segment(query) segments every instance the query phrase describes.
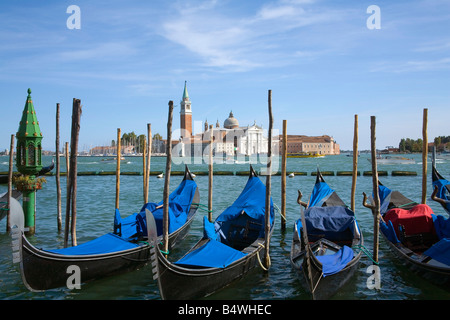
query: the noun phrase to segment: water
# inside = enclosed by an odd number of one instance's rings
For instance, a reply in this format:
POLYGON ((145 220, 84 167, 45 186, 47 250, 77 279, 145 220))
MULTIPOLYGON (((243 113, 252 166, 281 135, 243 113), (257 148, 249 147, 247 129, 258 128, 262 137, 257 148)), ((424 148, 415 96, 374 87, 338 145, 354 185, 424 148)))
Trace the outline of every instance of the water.
MULTIPOLYGON (((270 254, 272 265, 267 273, 258 267, 246 277, 207 299, 254 299, 277 300, 310 299, 290 265, 289 257, 293 224, 299 217, 299 207, 296 202, 298 188, 302 190, 305 202, 309 197, 316 177, 310 175, 319 167, 323 171, 352 171, 352 157, 341 155, 308 159, 288 159, 287 172, 298 171, 307 172, 308 176, 297 176, 287 179, 287 211, 286 232, 280 229, 281 216, 276 214, 276 225, 271 242, 270 254)), ((155 300, 160 299, 157 283, 152 280, 150 266, 127 274, 110 277, 83 285, 79 291, 61 288, 36 293, 28 291, 23 284, 18 265, 12 263, 11 238, 6 231, 6 218, 0 222, 0 299, 40 299, 71 300, 85 299, 155 300)), ((450 299, 449 292, 422 279, 403 266, 393 262, 395 258, 380 235, 379 259, 381 274, 381 290, 369 290, 366 285, 369 274, 365 271, 372 263, 368 256, 363 257, 358 271, 349 283, 332 299, 359 300, 405 300, 450 299)), ((115 200, 115 175, 105 176, 78 176, 77 218, 77 239, 79 244, 112 231, 115 200)), ((54 176, 49 176, 42 190, 37 192, 36 234, 29 239, 35 246, 50 249, 63 247, 63 235, 57 232, 56 184, 54 176)), ((377 169, 389 172, 387 176, 381 176, 380 180, 392 189, 398 189, 413 200, 421 202, 422 166, 421 154, 410 156, 416 159, 415 165, 379 165, 377 169), (418 176, 390 176, 393 170, 416 171, 418 176)), ((372 177, 362 175, 362 171, 370 171, 369 154, 361 154, 357 168, 361 173, 357 180, 356 195, 356 215, 365 238, 365 245, 372 253, 373 235, 373 219, 370 210, 362 206, 362 192, 372 193, 372 177)), ((215 175, 214 180, 213 204, 214 218, 236 199, 247 181, 247 176, 223 176, 215 175)), ((123 217, 139 210, 143 201, 142 176, 122 176, 120 190, 120 210, 123 217)), ((350 204, 351 176, 324 176, 327 183, 334 188, 345 202, 350 204)), ((178 255, 189 248, 202 236, 202 220, 205 212, 199 210, 186 241, 172 253, 178 255)), ((115 171, 115 163, 103 163, 99 157, 79 158, 78 171, 115 171)), ((149 201, 161 201, 165 181, 152 176, 150 180, 149 201)), ((121 166, 121 172, 142 172, 142 158, 128 156, 121 166)), ((275 204, 281 207, 281 176, 272 176, 272 196, 275 204)), ((195 179, 200 189, 201 203, 207 204, 208 177, 198 175, 195 179)), ((222 164, 214 166, 215 170, 238 171, 248 171, 248 164, 222 164)), ((165 158, 153 158, 151 162, 151 171, 165 171, 165 158)), ((450 160, 438 160, 438 170, 446 177, 450 177, 450 160)), ((445 214, 439 205, 428 198, 427 202, 436 214, 445 214)), ((190 171, 207 171, 207 164, 191 164, 190 171)), ((7 171, 9 158, 0 156, 0 171, 7 171)), ((180 183, 182 176, 171 176, 171 191, 180 183)), ((61 177, 63 209, 63 217, 65 210, 65 177, 61 177)), ((184 164, 173 164, 172 170, 184 170, 184 164)), ((61 158, 61 172, 65 171, 65 159, 61 158)), ((431 178, 428 178, 428 195, 431 194, 431 178)), ((44 157, 44 164, 50 164, 52 157, 44 157)), ((0 185, 0 193, 7 191, 7 185, 0 185)), ((258 169, 265 166, 257 162, 254 166, 258 169)), ((261 176, 263 183, 267 178, 261 176)), ((431 165, 428 170, 431 177, 431 165)))

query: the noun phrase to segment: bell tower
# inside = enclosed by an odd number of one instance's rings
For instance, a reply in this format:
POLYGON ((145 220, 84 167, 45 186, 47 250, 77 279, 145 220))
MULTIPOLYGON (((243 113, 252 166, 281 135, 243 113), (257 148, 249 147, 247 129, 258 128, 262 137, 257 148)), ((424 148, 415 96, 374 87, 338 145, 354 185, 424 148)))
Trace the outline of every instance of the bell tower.
POLYGON ((183 95, 182 99, 180 103, 181 108, 180 113, 180 121, 181 133, 183 137, 191 137, 192 133, 192 117, 191 102, 188 95, 186 80, 185 83, 183 95))

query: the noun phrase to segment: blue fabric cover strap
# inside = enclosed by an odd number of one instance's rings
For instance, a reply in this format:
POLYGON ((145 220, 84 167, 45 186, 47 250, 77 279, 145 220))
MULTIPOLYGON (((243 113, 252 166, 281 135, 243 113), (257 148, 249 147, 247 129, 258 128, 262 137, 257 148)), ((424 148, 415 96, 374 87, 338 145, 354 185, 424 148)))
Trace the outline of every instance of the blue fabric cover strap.
POLYGON ((46 250, 46 251, 59 254, 68 255, 93 255, 102 254, 121 251, 138 247, 139 245, 125 240, 122 238, 112 233, 108 233, 95 239, 79 245, 77 246, 59 249, 51 250, 46 250))
POLYGON ((192 252, 188 254, 174 264, 180 265, 202 267, 225 268, 233 262, 247 255, 226 245, 214 240, 211 240, 199 248, 192 252))
POLYGON ((322 267, 323 277, 329 276, 339 272, 353 259, 354 254, 351 248, 347 246, 343 246, 340 250, 335 253, 336 254, 328 255, 316 256, 317 260, 322 263, 322 267))

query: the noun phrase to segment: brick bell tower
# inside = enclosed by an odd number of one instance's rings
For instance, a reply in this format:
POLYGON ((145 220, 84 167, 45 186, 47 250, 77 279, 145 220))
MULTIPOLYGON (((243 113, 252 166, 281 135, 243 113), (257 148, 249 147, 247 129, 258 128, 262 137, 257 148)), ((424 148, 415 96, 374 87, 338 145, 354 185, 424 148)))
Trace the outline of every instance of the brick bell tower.
POLYGON ((183 95, 182 99, 180 103, 181 108, 180 113, 180 124, 182 137, 190 137, 192 134, 192 117, 191 102, 188 95, 186 81, 185 82, 185 83, 183 95))

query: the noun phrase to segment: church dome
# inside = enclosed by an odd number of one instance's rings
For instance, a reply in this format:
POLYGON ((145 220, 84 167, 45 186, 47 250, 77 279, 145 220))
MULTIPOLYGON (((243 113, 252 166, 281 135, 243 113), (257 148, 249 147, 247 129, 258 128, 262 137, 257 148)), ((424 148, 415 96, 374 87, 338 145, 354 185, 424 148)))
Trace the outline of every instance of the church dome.
POLYGON ((229 116, 224 122, 224 128, 231 129, 239 127, 239 123, 237 119, 235 118, 234 117, 232 112, 230 112, 229 116))

